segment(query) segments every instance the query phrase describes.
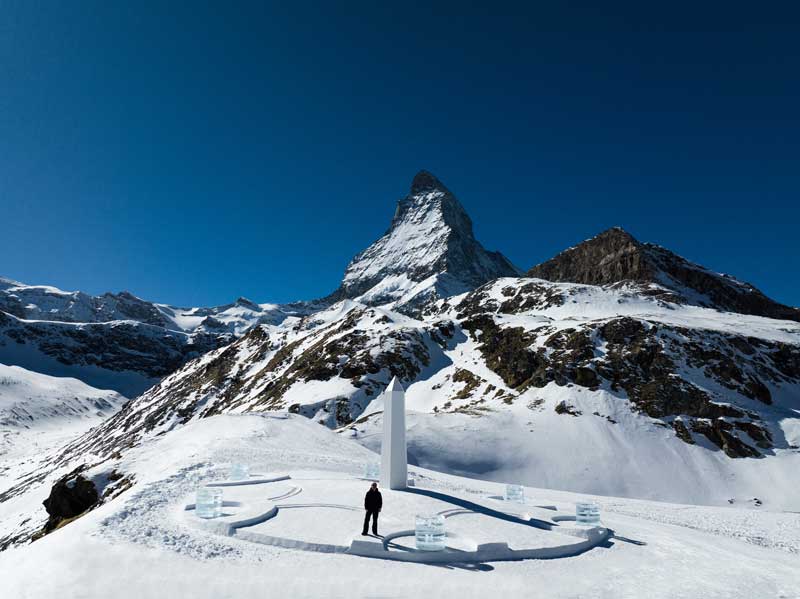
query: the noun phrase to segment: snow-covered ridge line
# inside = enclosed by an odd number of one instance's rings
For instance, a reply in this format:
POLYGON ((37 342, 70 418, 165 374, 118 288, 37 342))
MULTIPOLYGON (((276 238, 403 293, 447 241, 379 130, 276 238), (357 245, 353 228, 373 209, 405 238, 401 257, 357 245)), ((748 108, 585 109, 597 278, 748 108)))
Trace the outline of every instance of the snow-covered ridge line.
POLYGON ((286 314, 302 310, 302 304, 292 304, 290 308, 270 303, 258 304, 240 296, 235 302, 215 307, 180 307, 144 300, 126 291, 116 294, 108 292, 98 296, 93 296, 80 291, 65 291, 51 286, 39 285, 27 285, 8 279, 0 279, 0 309, 23 320, 74 323, 106 323, 132 320, 186 333, 224 331, 233 334, 241 334, 256 323, 279 322, 286 314))

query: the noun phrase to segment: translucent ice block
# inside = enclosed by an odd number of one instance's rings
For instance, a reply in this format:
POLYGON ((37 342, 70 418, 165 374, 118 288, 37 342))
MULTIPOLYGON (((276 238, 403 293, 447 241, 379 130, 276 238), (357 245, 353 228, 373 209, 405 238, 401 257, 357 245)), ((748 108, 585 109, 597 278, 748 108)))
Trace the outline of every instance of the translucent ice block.
POLYGON ((370 480, 375 480, 377 481, 380 477, 380 465, 377 463, 366 463, 364 470, 364 478, 370 480))
POLYGON ((240 481, 249 479, 249 466, 245 464, 240 464, 236 463, 231 465, 229 475, 229 479, 233 481, 240 481))
POLYGON ((416 549, 424 551, 440 551, 445 549, 446 541, 445 520, 443 515, 417 515, 415 521, 415 533, 416 549))
POLYGON ((518 502, 519 503, 524 503, 525 500, 524 495, 524 489, 521 485, 509 484, 505 488, 505 493, 504 497, 506 501, 518 502))
POLYGON ((222 513, 223 497, 223 492, 222 488, 208 487, 201 487, 197 489, 196 495, 195 512, 198 517, 207 519, 219 517, 222 513))
POLYGON ((586 526, 600 526, 600 512, 599 507, 597 504, 589 502, 576 503, 576 524, 586 526))

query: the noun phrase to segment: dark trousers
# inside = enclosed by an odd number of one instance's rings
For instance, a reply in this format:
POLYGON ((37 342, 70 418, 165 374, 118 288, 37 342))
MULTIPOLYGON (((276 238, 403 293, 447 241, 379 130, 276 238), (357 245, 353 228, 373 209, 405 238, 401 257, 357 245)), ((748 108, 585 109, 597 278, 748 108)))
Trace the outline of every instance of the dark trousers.
POLYGON ((367 510, 364 521, 363 529, 362 533, 367 535, 370 517, 372 517, 372 530, 373 534, 377 535, 378 533, 377 527, 378 517, 379 511, 375 510, 367 510))

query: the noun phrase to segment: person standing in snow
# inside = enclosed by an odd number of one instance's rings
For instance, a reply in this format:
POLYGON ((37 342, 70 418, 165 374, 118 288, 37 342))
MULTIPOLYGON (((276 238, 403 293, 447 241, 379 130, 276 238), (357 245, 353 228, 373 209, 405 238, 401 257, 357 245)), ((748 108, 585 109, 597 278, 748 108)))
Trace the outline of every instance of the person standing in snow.
POLYGON ((370 487, 365 496, 364 503, 364 507, 366 511, 363 528, 362 535, 367 535, 370 517, 372 517, 372 531, 374 535, 378 535, 377 525, 378 519, 378 515, 382 508, 382 496, 377 487, 377 483, 373 482, 370 487))

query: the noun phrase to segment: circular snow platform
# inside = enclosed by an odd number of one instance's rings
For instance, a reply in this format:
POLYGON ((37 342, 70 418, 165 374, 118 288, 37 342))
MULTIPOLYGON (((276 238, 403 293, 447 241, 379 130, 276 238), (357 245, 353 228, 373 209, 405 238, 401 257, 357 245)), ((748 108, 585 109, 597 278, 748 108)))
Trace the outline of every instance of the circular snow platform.
POLYGON ((499 502, 487 497, 476 499, 414 486, 400 492, 382 489, 384 508, 379 519, 379 532, 386 536, 360 535, 364 517, 363 498, 370 481, 327 473, 298 472, 291 475, 255 476, 245 481, 223 481, 212 485, 224 487, 224 501, 221 517, 205 520, 193 515, 194 504, 185 506, 186 523, 215 533, 257 543, 307 551, 348 554, 363 557, 422 563, 469 563, 529 559, 554 559, 579 555, 605 543, 614 533, 609 529, 576 527, 567 515, 528 505, 499 502), (447 546, 443 551, 422 551, 416 549, 413 525, 416 514, 441 514, 446 520, 447 546))

